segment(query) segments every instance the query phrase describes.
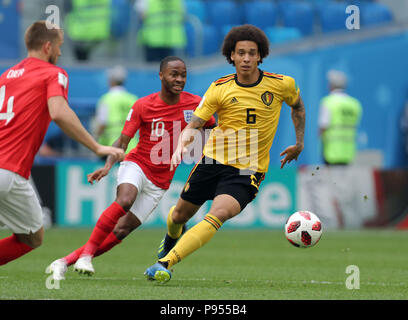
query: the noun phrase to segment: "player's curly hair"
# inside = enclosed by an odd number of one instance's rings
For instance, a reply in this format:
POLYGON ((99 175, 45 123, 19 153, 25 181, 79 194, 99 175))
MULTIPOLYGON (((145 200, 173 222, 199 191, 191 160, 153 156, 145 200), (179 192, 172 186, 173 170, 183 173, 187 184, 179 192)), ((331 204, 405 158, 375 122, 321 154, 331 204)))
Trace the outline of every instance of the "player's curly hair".
POLYGON ((225 37, 222 48, 222 53, 230 64, 234 65, 234 63, 231 59, 231 52, 235 50, 236 43, 239 41, 253 41, 257 43, 260 56, 260 60, 258 64, 262 63, 263 58, 269 55, 269 41, 267 37, 263 31, 254 25, 246 24, 245 25, 237 26, 232 28, 225 37))

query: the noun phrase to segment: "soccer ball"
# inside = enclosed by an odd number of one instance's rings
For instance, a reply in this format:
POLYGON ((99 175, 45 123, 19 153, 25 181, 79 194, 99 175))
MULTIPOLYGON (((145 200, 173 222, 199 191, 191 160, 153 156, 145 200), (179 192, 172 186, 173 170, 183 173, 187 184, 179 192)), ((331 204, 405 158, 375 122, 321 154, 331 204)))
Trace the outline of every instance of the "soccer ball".
POLYGON ((306 248, 314 246, 320 239, 322 234, 322 228, 320 220, 315 214, 309 211, 299 211, 292 214, 288 219, 285 225, 285 235, 288 241, 293 245, 297 247, 306 248))

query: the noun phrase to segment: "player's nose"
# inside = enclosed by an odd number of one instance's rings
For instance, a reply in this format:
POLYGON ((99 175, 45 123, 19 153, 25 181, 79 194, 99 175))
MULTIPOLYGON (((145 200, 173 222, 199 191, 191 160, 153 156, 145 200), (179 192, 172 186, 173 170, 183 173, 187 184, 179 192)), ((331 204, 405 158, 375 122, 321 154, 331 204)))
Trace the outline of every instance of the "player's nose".
POLYGON ((176 81, 183 82, 185 82, 185 77, 181 75, 179 75, 176 77, 176 81))

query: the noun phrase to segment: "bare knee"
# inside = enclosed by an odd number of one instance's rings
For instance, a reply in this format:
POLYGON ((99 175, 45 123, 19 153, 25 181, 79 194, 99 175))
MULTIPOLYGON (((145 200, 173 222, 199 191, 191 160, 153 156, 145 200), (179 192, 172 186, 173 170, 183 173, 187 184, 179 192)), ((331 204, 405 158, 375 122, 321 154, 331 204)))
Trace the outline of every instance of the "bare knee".
POLYGON ((43 241, 43 237, 44 233, 42 227, 40 230, 35 233, 25 234, 16 234, 18 240, 23 243, 34 249, 39 247, 41 246, 43 241))
POLYGON ((209 213, 210 214, 218 218, 220 221, 224 223, 226 221, 234 217, 237 214, 234 212, 232 212, 226 208, 218 207, 219 208, 211 209, 209 213))
POLYGON ((136 199, 137 195, 138 192, 136 187, 130 184, 125 183, 118 186, 117 196, 115 200, 126 212, 128 212, 136 199))
POLYGON ((187 223, 186 222, 188 221, 182 211, 174 209, 172 215, 171 213, 171 218, 175 224, 187 223))
POLYGON ((121 195, 117 197, 116 202, 127 212, 129 211, 133 204, 136 198, 131 195, 121 195))
POLYGON ((211 208, 209 214, 213 215, 219 219, 223 223, 239 214, 241 212, 241 208, 240 204, 236 199, 231 196, 226 194, 222 194, 217 196, 214 200, 211 208))
POLYGON ((42 245, 43 239, 44 238, 39 238, 41 239, 33 239, 33 242, 32 240, 30 244, 27 244, 34 249, 40 247, 42 245))
POLYGON ((177 206, 173 211, 172 215, 172 219, 175 224, 183 224, 187 223, 190 218, 195 214, 197 210, 192 210, 189 208, 183 208, 177 209, 177 206))
POLYGON ((38 234, 33 234, 33 237, 30 237, 30 239, 28 245, 33 248, 37 248, 41 246, 43 242, 43 234, 42 232, 38 234))

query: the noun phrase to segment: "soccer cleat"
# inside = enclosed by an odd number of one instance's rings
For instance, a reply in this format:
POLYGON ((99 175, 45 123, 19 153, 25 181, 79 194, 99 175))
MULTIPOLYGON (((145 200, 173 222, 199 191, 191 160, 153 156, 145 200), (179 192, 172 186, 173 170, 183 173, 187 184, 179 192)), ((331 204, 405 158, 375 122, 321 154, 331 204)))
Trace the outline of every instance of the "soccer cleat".
POLYGON ((77 261, 74 266, 74 271, 76 271, 80 274, 84 274, 90 276, 92 276, 95 272, 92 263, 92 257, 90 256, 81 256, 77 261))
POLYGON ((171 238, 167 232, 165 236, 162 240, 159 247, 157 256, 160 259, 166 256, 175 245, 180 238, 185 232, 187 230, 186 225, 183 225, 182 232, 179 238, 175 239, 171 238))
POLYGON ((47 267, 45 272, 49 274, 52 273, 52 276, 54 280, 65 280, 65 274, 67 271, 68 270, 67 265, 62 259, 58 259, 53 262, 47 267))
POLYGON ((171 272, 162 265, 162 264, 158 262, 145 270, 144 274, 148 280, 152 281, 156 281, 159 283, 164 283, 168 282, 171 278, 171 272))

